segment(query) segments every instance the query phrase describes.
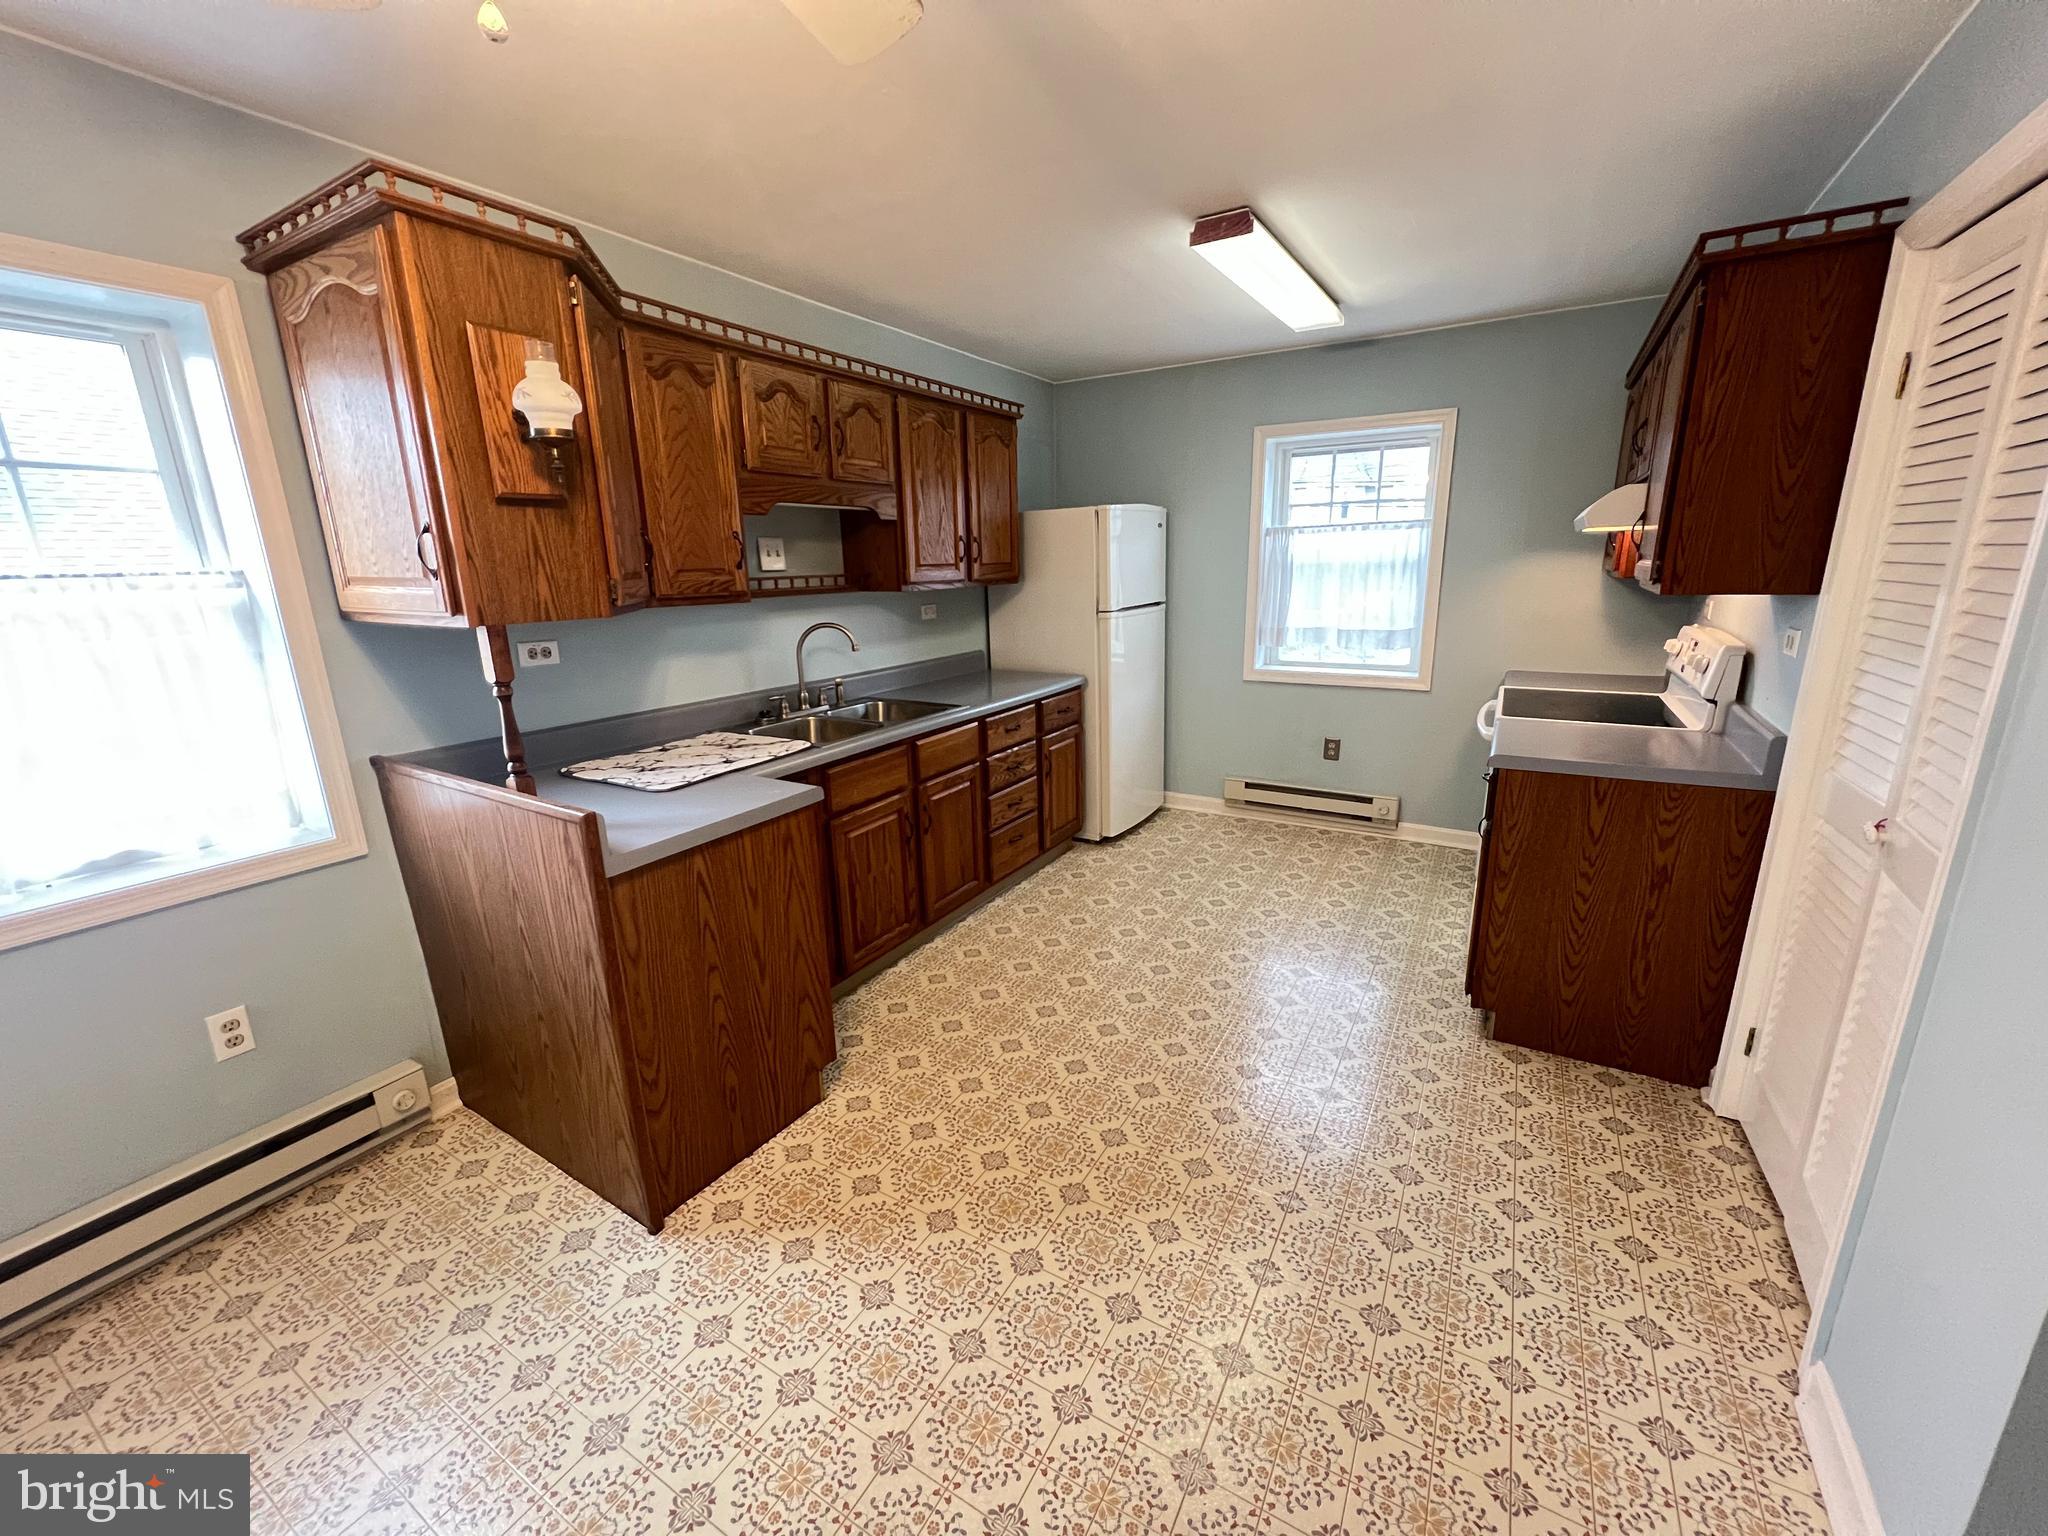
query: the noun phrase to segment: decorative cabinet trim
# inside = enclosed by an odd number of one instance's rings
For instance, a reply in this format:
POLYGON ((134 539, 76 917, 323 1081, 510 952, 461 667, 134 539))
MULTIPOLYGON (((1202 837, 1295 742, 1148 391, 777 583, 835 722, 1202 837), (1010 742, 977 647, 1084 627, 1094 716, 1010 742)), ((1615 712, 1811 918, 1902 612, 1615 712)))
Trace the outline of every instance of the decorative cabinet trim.
POLYGON ((1023 406, 1007 399, 626 292, 620 288, 576 227, 515 203, 485 195, 387 161, 366 159, 286 208, 242 231, 237 237, 251 269, 269 273, 357 222, 373 222, 387 209, 400 208, 417 215, 481 229, 498 238, 523 242, 546 250, 576 266, 586 281, 634 319, 692 333, 726 346, 1010 416, 1022 416, 1023 406))

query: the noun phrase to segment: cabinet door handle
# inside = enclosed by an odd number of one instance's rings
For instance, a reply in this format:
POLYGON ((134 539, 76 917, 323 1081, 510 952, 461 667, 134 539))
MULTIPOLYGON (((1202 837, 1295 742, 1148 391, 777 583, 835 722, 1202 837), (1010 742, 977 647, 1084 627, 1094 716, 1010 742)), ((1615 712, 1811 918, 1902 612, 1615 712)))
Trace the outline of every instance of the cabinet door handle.
POLYGON ((823 425, 819 417, 813 416, 810 419, 810 442, 813 449, 822 448, 823 440, 823 425))
POLYGON ((730 535, 737 547, 736 562, 736 570, 745 570, 745 548, 742 534, 735 529, 730 535))
POLYGON ((836 455, 844 457, 846 440, 844 422, 839 422, 834 424, 833 435, 833 450, 836 455))
POLYGON ((416 538, 416 551, 419 562, 425 572, 433 579, 438 581, 441 575, 436 561, 429 558, 429 548, 433 538, 432 525, 423 525, 419 528, 416 538))

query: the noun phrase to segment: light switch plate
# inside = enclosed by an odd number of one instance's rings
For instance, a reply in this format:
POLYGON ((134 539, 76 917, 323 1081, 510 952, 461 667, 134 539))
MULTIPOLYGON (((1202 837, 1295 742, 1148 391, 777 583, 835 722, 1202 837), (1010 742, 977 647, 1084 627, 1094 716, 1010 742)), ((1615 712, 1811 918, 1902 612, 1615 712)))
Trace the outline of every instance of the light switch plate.
POLYGON ((551 640, 522 641, 519 646, 518 659, 521 668, 556 665, 561 659, 561 648, 558 642, 551 640))
POLYGON ((215 1060, 219 1062, 254 1049, 253 1033, 246 1006, 239 1005, 231 1009, 206 1017, 204 1021, 215 1060))
POLYGON ((777 536, 759 536, 756 541, 759 567, 763 572, 774 572, 785 571, 787 567, 784 539, 777 536))
POLYGON ((1796 628, 1788 628, 1781 632, 1781 653, 1787 657, 1795 658, 1799 655, 1803 639, 1803 632, 1796 628))

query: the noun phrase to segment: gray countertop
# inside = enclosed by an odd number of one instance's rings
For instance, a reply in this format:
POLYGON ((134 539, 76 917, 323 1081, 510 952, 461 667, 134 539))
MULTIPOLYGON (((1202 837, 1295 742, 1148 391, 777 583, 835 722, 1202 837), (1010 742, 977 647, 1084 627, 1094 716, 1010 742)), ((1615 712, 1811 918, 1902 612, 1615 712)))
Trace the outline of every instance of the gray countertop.
MULTIPOLYGON (((719 729, 745 729, 755 722, 772 691, 794 695, 794 685, 528 733, 525 744, 538 799, 597 813, 601 824, 606 875, 621 874, 821 801, 820 789, 793 780, 793 775, 1080 686, 1085 680, 1074 674, 989 669, 981 653, 966 654, 845 677, 848 701, 893 696, 949 705, 946 711, 875 729, 848 740, 814 747, 673 791, 649 792, 561 776, 562 766, 719 729)), ((503 783, 504 766, 498 741, 486 739, 404 755, 393 760, 491 783, 503 783)))
MULTIPOLYGON (((1775 790, 1782 761, 1785 738, 1783 733, 1745 705, 1732 706, 1722 733, 1512 717, 1498 719, 1488 762, 1493 767, 1744 789, 1775 790)), ((1617 675, 1512 671, 1502 680, 1505 687, 1659 693, 1665 686, 1665 675, 1617 675)))

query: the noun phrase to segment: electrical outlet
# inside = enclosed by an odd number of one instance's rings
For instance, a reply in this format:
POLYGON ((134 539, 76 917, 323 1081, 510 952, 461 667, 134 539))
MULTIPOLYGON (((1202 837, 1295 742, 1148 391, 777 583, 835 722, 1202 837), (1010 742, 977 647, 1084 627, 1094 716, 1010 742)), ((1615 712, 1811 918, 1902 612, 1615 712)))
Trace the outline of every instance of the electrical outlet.
POLYGON ((1340 761, 1341 747, 1341 738, 1327 738, 1323 739, 1322 755, 1323 759, 1329 761, 1340 761))
POLYGON ((246 1005, 238 1005, 234 1008, 207 1017, 204 1021, 214 1057, 217 1062, 253 1050, 255 1043, 246 1005))
POLYGON ((783 538, 774 536, 759 536, 756 541, 759 568, 764 572, 776 572, 785 571, 787 567, 785 546, 783 538))
POLYGON ((1781 635, 1781 653, 1787 657, 1795 658, 1799 655, 1803 638, 1803 632, 1796 628, 1786 628, 1781 635))
POLYGON ((920 620, 929 621, 934 620, 938 617, 939 609, 937 603, 927 603, 920 606, 920 620))
POLYGON ((524 668, 556 665, 561 659, 561 648, 558 642, 551 640, 522 641, 519 647, 519 665, 524 668))

